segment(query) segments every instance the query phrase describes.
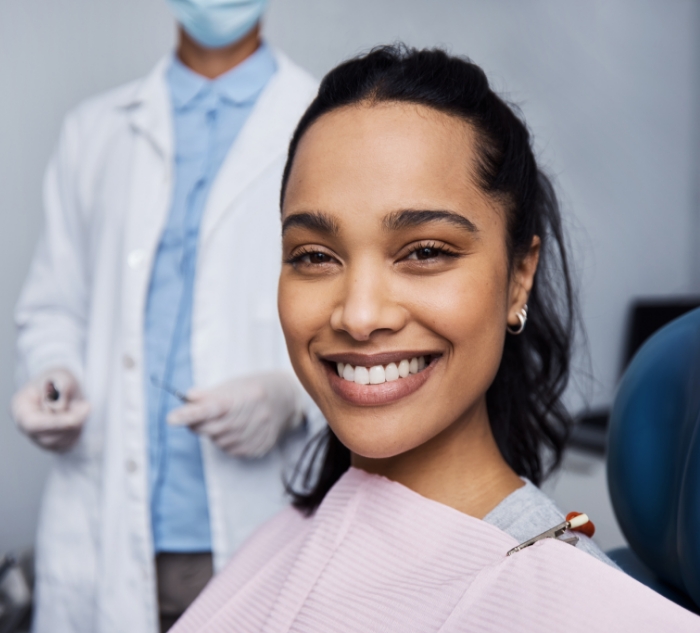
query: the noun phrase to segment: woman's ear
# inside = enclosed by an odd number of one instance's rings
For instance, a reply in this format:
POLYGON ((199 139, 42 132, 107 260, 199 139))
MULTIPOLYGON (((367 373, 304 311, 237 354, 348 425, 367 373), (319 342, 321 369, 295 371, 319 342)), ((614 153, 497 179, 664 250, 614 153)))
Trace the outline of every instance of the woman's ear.
POLYGON ((539 260, 541 241, 539 236, 533 236, 530 248, 526 254, 514 262, 514 267, 512 272, 509 293, 508 313, 507 320, 508 325, 516 329, 521 325, 517 315, 521 312, 527 303, 533 283, 539 260))

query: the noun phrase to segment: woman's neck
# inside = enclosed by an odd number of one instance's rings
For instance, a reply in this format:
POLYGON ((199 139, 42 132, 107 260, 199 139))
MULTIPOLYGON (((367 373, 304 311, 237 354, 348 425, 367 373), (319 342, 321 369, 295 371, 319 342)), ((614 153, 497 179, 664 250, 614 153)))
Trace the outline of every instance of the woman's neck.
POLYGON ((365 471, 383 476, 402 484, 423 496, 452 507, 467 514, 481 519, 500 503, 505 497, 524 485, 522 481, 504 460, 497 446, 490 427, 485 402, 474 411, 452 425, 430 441, 406 453, 385 459, 370 459, 352 454, 352 465, 365 471))

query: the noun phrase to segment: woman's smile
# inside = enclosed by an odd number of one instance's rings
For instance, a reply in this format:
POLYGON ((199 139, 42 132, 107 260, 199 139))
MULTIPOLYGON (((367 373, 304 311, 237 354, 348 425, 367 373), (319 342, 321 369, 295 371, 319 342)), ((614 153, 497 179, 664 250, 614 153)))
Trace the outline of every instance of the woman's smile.
POLYGON ((352 404, 362 406, 376 406, 389 404, 411 395, 419 389, 430 379, 436 366, 442 359, 442 353, 410 352, 387 352, 370 355, 363 355, 355 353, 344 353, 329 354, 321 358, 321 365, 333 392, 339 397, 352 404))

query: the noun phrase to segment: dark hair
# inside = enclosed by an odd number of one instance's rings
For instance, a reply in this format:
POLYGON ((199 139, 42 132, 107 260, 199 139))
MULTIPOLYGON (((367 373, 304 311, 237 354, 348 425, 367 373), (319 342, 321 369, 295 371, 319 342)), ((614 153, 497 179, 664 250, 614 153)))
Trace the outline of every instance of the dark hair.
MULTIPOLYGON (((502 201, 508 215, 508 251, 511 265, 529 251, 534 235, 541 239, 540 261, 530 295, 527 325, 520 336, 507 335, 499 370, 486 395, 490 425, 501 453, 516 473, 539 484, 544 476, 559 465, 572 421, 560 398, 568 381, 575 316, 574 300, 558 203, 552 184, 537 166, 526 126, 510 107, 491 90, 484 71, 469 60, 451 56, 439 49, 421 50, 396 45, 382 46, 338 66, 323 78, 318 94, 301 119, 291 140, 282 183, 282 202, 299 141, 312 124, 326 113, 348 105, 400 102, 426 106, 469 122, 476 132, 479 145, 478 179, 483 190, 502 201)), ((297 481, 301 472, 301 490, 288 486, 295 506, 311 514, 333 485, 350 466, 350 452, 329 428, 312 440, 296 470, 297 481)))

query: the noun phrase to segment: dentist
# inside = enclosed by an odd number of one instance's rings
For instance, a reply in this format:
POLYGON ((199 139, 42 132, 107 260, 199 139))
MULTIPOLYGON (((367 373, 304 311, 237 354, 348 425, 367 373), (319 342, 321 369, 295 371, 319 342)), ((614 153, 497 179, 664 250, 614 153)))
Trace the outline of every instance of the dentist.
POLYGON ((16 311, 21 387, 13 399, 13 415, 23 432, 56 455, 43 500, 37 544, 35 631, 70 633, 155 632, 167 630, 252 531, 285 504, 281 474, 310 433, 324 422, 292 374, 276 311, 276 289, 280 264, 279 185, 291 132, 316 91, 315 80, 259 38, 265 0, 167 0, 180 26, 177 52, 160 63, 147 77, 87 101, 68 115, 45 181, 46 225, 16 311))

